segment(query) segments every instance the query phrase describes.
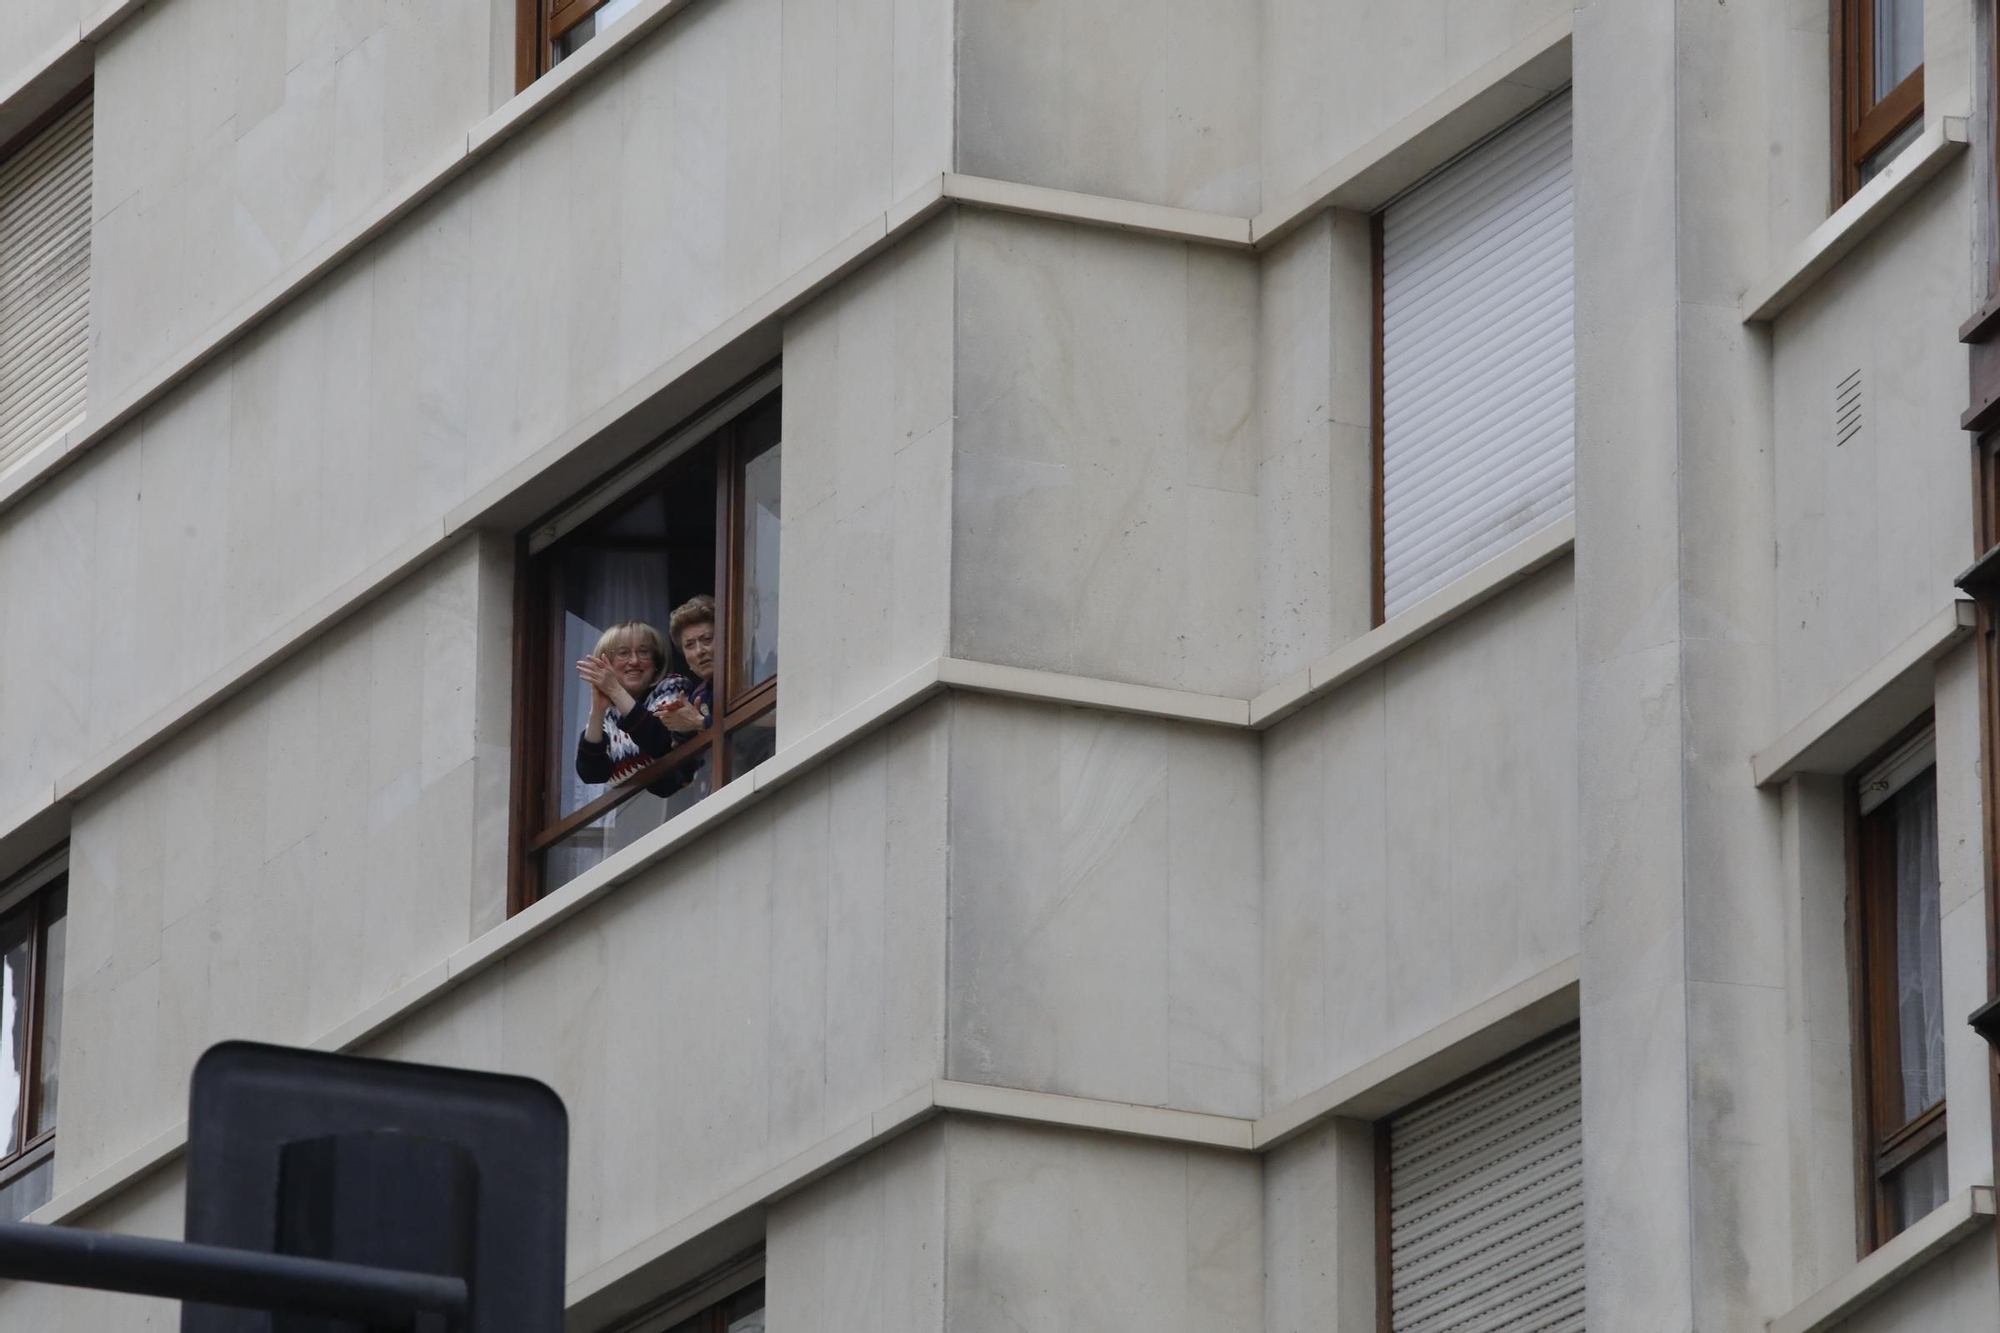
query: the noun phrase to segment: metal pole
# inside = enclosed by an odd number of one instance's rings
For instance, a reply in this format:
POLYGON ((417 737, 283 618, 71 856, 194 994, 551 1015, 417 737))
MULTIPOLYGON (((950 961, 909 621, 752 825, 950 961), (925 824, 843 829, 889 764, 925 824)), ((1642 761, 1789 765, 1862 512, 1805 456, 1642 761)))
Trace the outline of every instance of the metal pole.
POLYGON ((463 1327, 468 1304, 467 1285, 462 1278, 174 1241, 111 1234, 61 1226, 0 1223, 0 1277, 168 1298, 191 1302, 366 1322, 387 1327, 410 1327, 418 1314, 440 1314, 452 1327, 463 1327))

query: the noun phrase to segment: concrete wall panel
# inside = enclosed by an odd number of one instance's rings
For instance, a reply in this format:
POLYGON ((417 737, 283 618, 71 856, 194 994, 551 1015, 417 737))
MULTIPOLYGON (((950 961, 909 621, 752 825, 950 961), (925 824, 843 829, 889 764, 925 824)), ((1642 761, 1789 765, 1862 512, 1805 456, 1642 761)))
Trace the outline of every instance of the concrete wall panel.
POLYGON ((1955 594, 1951 581, 1974 557, 1965 439, 1956 419, 1966 397, 1964 357, 1955 334, 1971 303, 1963 270, 1934 262, 1940 251, 1964 252, 1970 233, 1968 169, 1954 165, 1781 318, 1772 331, 1778 599, 1776 617, 1779 729, 1793 725, 1944 608, 1955 594), (1862 421, 1844 442, 1835 417, 1838 386, 1859 371, 1862 421))
POLYGON ((1391 5, 1365 0, 1269 0, 1263 9, 1261 82, 1263 184, 1266 203, 1283 198, 1489 62, 1569 10, 1566 0, 1406 0, 1391 5))
POLYGON ((1070 0, 1056 5, 1027 0, 982 0, 957 5, 958 69, 957 171, 977 175, 1199 210, 1245 215, 1258 211, 1258 3, 1254 0, 1070 0))
POLYGON ((772 1207, 767 1224, 765 1273, 768 1322, 772 1328, 878 1330, 882 1333, 942 1333, 945 1326, 945 1254, 947 1174, 946 1124, 933 1120, 772 1207))
POLYGON ((376 1042, 368 1053, 403 1059, 496 1067, 544 1079, 571 1108, 570 1275, 587 1271, 941 1073, 944 901, 945 709, 935 704, 877 735, 657 866, 376 1042))
POLYGON ((480 634, 507 642, 511 603, 505 581, 481 566, 507 563, 506 551, 463 543, 79 806, 72 836, 59 1191, 135 1149, 185 1116, 188 1071, 204 1048, 229 1037, 308 1042, 374 1003, 472 937, 474 921, 505 901, 504 845, 474 843, 487 827, 474 803, 505 785, 509 682, 480 668, 480 634))
POLYGON ((949 1077, 1242 1117, 1258 1112, 1259 866, 1255 819, 1256 741, 1248 736, 1171 722, 967 696, 953 704, 949 1077))
POLYGON ((1264 1089, 1267 1108, 1279 1107, 1577 951, 1579 922, 1576 850, 1574 648, 1570 569, 1566 563, 1548 570, 1268 733, 1263 757, 1265 897, 1264 1089))
POLYGON ((781 659, 785 696, 779 719, 781 743, 788 743, 948 650, 952 478, 953 298, 956 219, 947 217, 786 323, 785 354, 781 659))
POLYGON ((954 1119, 947 1123, 948 1169, 946 1327, 961 1329, 1059 1328, 1087 1333, 1254 1333, 1263 1329, 1261 1165, 1251 1156, 1076 1132, 954 1119))
POLYGON ((952 652, 980 660, 1216 694, 1248 696, 1257 678, 1258 507, 1248 406, 1254 387, 1255 262, 1249 258, 1109 231, 1002 215, 971 213, 960 218, 952 578, 952 652))

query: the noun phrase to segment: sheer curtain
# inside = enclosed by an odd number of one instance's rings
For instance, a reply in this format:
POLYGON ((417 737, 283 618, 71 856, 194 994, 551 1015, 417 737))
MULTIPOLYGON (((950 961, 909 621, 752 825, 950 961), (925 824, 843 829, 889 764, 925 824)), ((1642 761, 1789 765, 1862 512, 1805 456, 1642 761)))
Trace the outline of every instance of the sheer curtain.
POLYGON ((1899 1036, 1901 1050, 1903 1111, 1908 1120, 1942 1100, 1945 1095, 1937 811, 1935 777, 1928 774, 1911 782, 1896 797, 1896 939, 1899 1036))

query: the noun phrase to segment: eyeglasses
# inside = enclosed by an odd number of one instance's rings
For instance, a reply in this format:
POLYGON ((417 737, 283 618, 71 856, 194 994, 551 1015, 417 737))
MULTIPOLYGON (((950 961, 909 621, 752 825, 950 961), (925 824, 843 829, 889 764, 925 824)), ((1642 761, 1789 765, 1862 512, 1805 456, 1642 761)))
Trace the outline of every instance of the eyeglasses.
POLYGON ((652 661, 654 654, 653 649, 646 645, 611 649, 606 655, 613 661, 640 660, 652 661))

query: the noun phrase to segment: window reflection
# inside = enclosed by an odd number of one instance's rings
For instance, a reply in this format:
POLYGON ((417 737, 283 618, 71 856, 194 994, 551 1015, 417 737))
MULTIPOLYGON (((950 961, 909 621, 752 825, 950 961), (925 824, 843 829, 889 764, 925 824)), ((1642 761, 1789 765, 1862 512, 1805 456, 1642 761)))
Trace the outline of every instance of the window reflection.
POLYGON ((1905 149, 1915 142, 1921 135, 1923 123, 1920 117, 1891 137, 1876 151, 1863 160, 1859 167, 1860 181, 1865 183, 1875 177, 1905 149))
POLYGON ((600 7, 568 29, 552 43, 552 63, 558 63, 572 55, 587 42, 637 5, 638 0, 606 0, 600 7))
POLYGON ((25 1141, 23 1104, 26 1082, 26 1043, 29 1006, 29 968, 31 915, 19 910, 0 922, 0 1119, 4 1119, 4 1131, 0 1131, 0 1157, 16 1152, 25 1141))
POLYGON ((776 674, 779 624, 780 446, 776 439, 775 412, 765 426, 772 437, 745 463, 740 510, 742 529, 744 579, 740 643, 735 687, 740 691, 762 683, 776 674))
POLYGON ((1874 64, 1873 73, 1875 98, 1880 100, 1923 64, 1923 0, 1874 0, 1873 44, 1874 64))

